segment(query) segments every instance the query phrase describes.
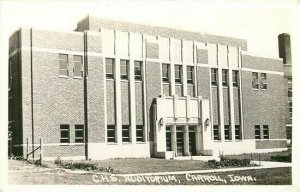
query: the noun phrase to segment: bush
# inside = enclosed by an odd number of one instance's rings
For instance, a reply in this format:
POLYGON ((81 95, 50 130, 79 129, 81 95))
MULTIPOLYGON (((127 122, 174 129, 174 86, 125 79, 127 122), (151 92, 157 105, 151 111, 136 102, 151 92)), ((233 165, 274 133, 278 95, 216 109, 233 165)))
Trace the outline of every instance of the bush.
POLYGON ((213 160, 209 160, 208 163, 210 166, 219 167, 243 167, 250 166, 254 166, 257 164, 251 163, 250 159, 227 159, 223 157, 221 157, 220 161, 213 160))
POLYGON ((96 162, 84 161, 62 161, 60 160, 55 163, 67 169, 73 169, 71 170, 77 169, 89 171, 93 170, 107 172, 114 172, 114 170, 110 167, 106 168, 102 167, 98 164, 96 162))
POLYGON ((290 154, 287 156, 278 155, 276 156, 271 156, 271 161, 284 162, 291 162, 292 160, 292 155, 290 154))

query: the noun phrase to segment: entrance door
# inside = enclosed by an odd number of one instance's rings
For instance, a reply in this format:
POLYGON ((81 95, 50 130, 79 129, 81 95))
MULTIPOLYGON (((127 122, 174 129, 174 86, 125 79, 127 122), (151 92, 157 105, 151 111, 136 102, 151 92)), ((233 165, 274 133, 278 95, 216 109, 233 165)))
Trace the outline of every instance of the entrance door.
POLYGON ((176 132, 177 148, 177 156, 183 156, 184 152, 184 141, 183 132, 183 128, 181 127, 177 127, 176 130, 177 128, 176 132))
POLYGON ((166 129, 166 151, 171 151, 171 144, 172 146, 171 141, 171 127, 167 126, 166 129))
POLYGON ((189 127, 189 151, 190 155, 196 155, 196 148, 195 133, 195 127, 189 127))

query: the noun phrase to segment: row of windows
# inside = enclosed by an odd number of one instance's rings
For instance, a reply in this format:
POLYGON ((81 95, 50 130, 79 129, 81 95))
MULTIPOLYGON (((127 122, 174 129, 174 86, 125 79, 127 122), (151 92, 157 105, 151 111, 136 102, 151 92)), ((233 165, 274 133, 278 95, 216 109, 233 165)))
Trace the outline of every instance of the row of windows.
MULTIPOLYGON (((69 77, 68 76, 70 75, 69 68, 69 59, 67 54, 59 54, 59 72, 59 76, 69 77)), ((82 56, 78 55, 73 55, 73 60, 74 64, 73 67, 73 71, 74 77, 79 77, 79 78, 83 77, 83 72, 84 72, 82 56)))
MULTIPOLYGON (((162 81, 165 83, 170 83, 170 64, 163 63, 162 66, 162 81)), ((174 66, 175 76, 175 83, 181 84, 182 82, 182 76, 183 72, 182 69, 182 65, 176 65, 174 66)), ((187 78, 187 83, 189 84, 193 84, 194 82, 194 67, 192 66, 186 66, 187 78)))
POLYGON ((253 89, 257 89, 266 90, 267 88, 267 77, 266 73, 260 73, 260 81, 259 78, 259 73, 255 72, 252 72, 252 87, 253 89))
MULTIPOLYGON (((106 64, 106 78, 109 79, 114 79, 115 77, 115 59, 110 58, 106 58, 105 60, 106 64)), ((129 60, 122 60, 121 58, 120 63, 120 78, 126 80, 130 79, 129 78, 129 60)), ((142 62, 140 61, 134 61, 134 74, 135 80, 142 80, 142 62)))
MULTIPOLYGON (((211 85, 216 86, 218 86, 218 69, 214 68, 212 68, 211 71, 211 85)), ((228 70, 226 69, 222 69, 222 85, 226 87, 230 86, 229 85, 229 79, 228 70)), ((237 70, 233 70, 232 73, 232 81, 233 87, 238 87, 239 83, 239 74, 237 70)))
MULTIPOLYGON (((60 127, 60 143, 70 143, 70 125, 68 124, 61 124, 60 127)), ((84 125, 75 125, 75 143, 84 143, 84 125)))
MULTIPOLYGON (((107 142, 110 143, 115 143, 116 141, 116 126, 114 125, 107 125, 107 142)), ((122 142, 131 142, 130 131, 130 126, 128 125, 122 125, 122 142)), ((136 141, 139 142, 144 142, 144 126, 142 125, 136 125, 136 141)))
POLYGON ((263 133, 261 136, 261 126, 259 125, 255 125, 255 139, 269 139, 269 129, 268 125, 263 125, 263 133))
MULTIPOLYGON (((214 125, 213 128, 213 132, 214 140, 221 140, 220 131, 220 126, 218 125, 214 125)), ((224 132, 225 140, 232 140, 231 135, 231 130, 230 125, 224 125, 224 132)), ((242 138, 242 133, 240 125, 235 125, 235 139, 237 140, 241 140, 242 138)))

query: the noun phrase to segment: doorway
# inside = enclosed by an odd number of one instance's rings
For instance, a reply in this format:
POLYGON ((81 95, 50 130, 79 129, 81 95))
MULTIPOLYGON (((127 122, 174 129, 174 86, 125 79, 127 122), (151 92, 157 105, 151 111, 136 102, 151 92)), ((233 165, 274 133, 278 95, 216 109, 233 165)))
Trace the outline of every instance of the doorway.
POLYGON ((195 131, 195 127, 190 127, 189 125, 189 154, 192 156, 196 155, 196 144, 195 131))
POLYGON ((183 127, 176 127, 176 133, 177 149, 177 156, 183 156, 184 152, 184 140, 183 131, 183 127))

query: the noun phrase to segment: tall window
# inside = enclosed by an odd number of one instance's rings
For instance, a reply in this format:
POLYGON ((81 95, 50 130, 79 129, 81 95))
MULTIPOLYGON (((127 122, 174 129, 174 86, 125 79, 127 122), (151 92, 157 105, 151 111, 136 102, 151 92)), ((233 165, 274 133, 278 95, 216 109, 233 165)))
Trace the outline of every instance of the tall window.
POLYGON ((116 142, 116 138, 115 133, 116 135, 115 130, 115 125, 107 125, 107 142, 110 143, 116 142))
POLYGON ((193 84, 193 68, 195 67, 191 66, 187 66, 187 83, 189 84, 193 84))
POLYGON ((60 143, 70 143, 70 136, 69 132, 70 126, 67 124, 61 124, 60 127, 60 143))
POLYGON ((261 139, 260 126, 261 125, 255 125, 255 139, 261 139))
POLYGON ((129 61, 127 60, 120 60, 120 71, 121 79, 128 79, 128 75, 129 69, 128 71, 129 67, 129 61))
POLYGON ((233 70, 232 73, 233 87, 238 87, 239 83, 239 74, 237 70, 233 70))
POLYGON ((134 70, 135 80, 137 80, 141 81, 142 79, 142 62, 140 61, 134 61, 134 70))
POLYGON ((109 79, 114 79, 114 72, 115 60, 110 58, 106 58, 105 60, 106 64, 106 78, 109 79))
POLYGON ((84 125, 75 125, 75 143, 83 143, 84 141, 84 125))
POLYGON ((171 141, 172 143, 171 138, 171 127, 167 126, 166 127, 166 151, 171 151, 171 144, 172 146, 171 141))
POLYGON ((288 78, 288 99, 289 111, 289 115, 291 121, 292 119, 292 78, 288 78))
POLYGON ((122 142, 130 142, 130 134, 129 125, 122 125, 122 142))
POLYGON ((219 125, 214 125, 213 128, 213 132, 214 140, 220 140, 219 127, 219 125))
POLYGON ((84 72, 83 65, 82 56, 74 55, 74 67, 73 69, 74 77, 83 77, 83 70, 84 72))
POLYGON ((228 86, 228 70, 224 69, 222 71, 222 85, 224 86, 228 86))
POLYGON ((218 85, 218 70, 213 68, 211 70, 211 85, 216 86, 218 85))
POLYGON ((143 125, 136 125, 136 141, 139 142, 143 142, 144 140, 144 132, 143 125))
POLYGON ((269 130, 268 125, 263 125, 263 139, 269 139, 269 130))
POLYGON ((68 61, 68 55, 66 54, 59 54, 59 66, 60 64, 59 75, 62 76, 69 76, 68 61))
POLYGON ((170 75, 169 76, 170 72, 170 65, 168 64, 162 64, 162 81, 166 83, 169 83, 169 79, 170 75))
POLYGON ((258 74, 257 72, 252 72, 252 88, 255 89, 259 89, 258 74))
POLYGON ((182 83, 182 79, 181 81, 182 77, 182 66, 180 65, 175 65, 175 83, 182 83))
POLYGON ((267 88, 267 77, 266 73, 261 73, 261 88, 262 90, 266 90, 267 88))
POLYGON ((235 139, 237 140, 241 140, 242 138, 242 134, 240 125, 235 125, 235 139))
POLYGON ((224 125, 224 130, 225 140, 231 140, 230 130, 230 126, 228 125, 224 125))

